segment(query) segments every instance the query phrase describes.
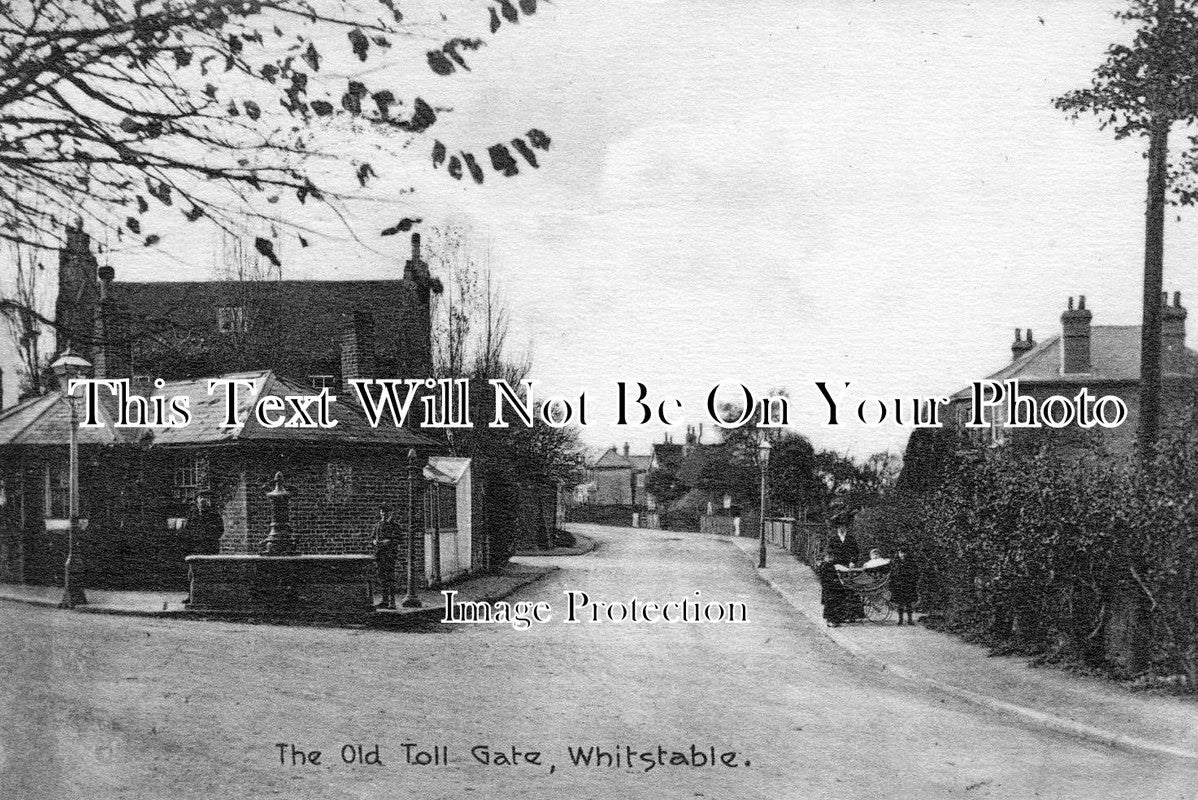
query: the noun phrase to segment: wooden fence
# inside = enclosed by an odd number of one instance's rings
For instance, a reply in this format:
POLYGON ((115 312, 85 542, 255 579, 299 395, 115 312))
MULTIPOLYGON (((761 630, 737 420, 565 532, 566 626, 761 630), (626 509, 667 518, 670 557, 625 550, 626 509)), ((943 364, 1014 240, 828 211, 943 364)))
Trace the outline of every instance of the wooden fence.
POLYGON ((830 533, 829 527, 824 523, 801 522, 789 517, 766 517, 766 542, 785 550, 806 564, 813 566, 819 563, 830 533))

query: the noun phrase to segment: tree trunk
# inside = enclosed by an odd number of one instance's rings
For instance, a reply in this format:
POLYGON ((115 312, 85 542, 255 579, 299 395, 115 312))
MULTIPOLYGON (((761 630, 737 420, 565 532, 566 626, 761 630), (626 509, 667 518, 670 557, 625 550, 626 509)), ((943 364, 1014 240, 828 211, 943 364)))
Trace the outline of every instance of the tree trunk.
POLYGON ((1161 314, 1163 282, 1164 215, 1167 180, 1167 157, 1170 120, 1161 114, 1153 121, 1150 132, 1146 214, 1145 259, 1143 283, 1140 388, 1140 421, 1138 435, 1141 462, 1146 469, 1150 468, 1154 446, 1159 433, 1161 409, 1161 314))

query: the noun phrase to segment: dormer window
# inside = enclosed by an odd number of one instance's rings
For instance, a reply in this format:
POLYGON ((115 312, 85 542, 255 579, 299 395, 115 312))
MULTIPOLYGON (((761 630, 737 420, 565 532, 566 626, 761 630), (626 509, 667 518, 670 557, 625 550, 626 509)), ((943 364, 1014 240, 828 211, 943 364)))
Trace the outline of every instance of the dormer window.
POLYGON ((226 334, 244 333, 246 329, 245 312, 242 306, 217 307, 217 325, 219 333, 226 334))

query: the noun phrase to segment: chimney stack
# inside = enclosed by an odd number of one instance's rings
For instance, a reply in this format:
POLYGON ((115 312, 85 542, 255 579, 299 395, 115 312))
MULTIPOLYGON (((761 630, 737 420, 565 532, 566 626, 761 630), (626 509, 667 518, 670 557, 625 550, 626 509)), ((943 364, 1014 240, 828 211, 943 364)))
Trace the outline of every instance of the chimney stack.
POLYGON ((60 352, 70 347, 74 353, 87 358, 94 358, 90 345, 94 330, 98 296, 96 275, 97 261, 91 250, 91 240, 80 224, 66 227, 64 244, 59 253, 58 280, 58 295, 55 306, 56 336, 56 349, 60 352))
POLYGON ((623 454, 625 458, 628 458, 630 454, 630 447, 628 442, 625 442, 623 446, 623 454))
POLYGON ((350 380, 374 377, 374 360, 373 356, 374 342, 374 323, 372 315, 368 312, 356 311, 345 317, 341 337, 341 382, 343 389, 347 387, 350 380))
POLYGON ((431 331, 432 323, 431 295, 434 285, 427 263, 423 261, 421 254, 421 235, 414 232, 411 236, 411 256, 405 264, 404 281, 411 288, 415 303, 410 312, 405 314, 402 324, 401 340, 403 344, 403 354, 399 369, 406 377, 419 378, 431 377, 433 364, 431 331))
POLYGON ((1174 374, 1186 373, 1188 368, 1185 340, 1185 323, 1187 312, 1180 302, 1180 292, 1174 292, 1172 305, 1169 305, 1167 293, 1162 293, 1161 324, 1162 372, 1174 374))
POLYGON ((1032 350, 1035 345, 1032 335, 1032 329, 1027 329, 1027 339, 1022 339, 1022 330, 1016 327, 1014 341, 1011 347, 1013 361, 1022 357, 1032 350))
POLYGON ((98 268, 99 291, 93 324, 94 343, 92 350, 94 366, 93 376, 114 379, 132 379, 132 358, 128 314, 119 302, 113 287, 115 271, 109 264, 98 268))
POLYGON ((1091 327, 1092 313, 1086 309, 1085 296, 1080 294, 1075 310, 1073 297, 1069 298, 1067 310, 1061 316, 1063 333, 1062 340, 1062 372, 1066 374, 1083 374, 1091 371, 1091 327))

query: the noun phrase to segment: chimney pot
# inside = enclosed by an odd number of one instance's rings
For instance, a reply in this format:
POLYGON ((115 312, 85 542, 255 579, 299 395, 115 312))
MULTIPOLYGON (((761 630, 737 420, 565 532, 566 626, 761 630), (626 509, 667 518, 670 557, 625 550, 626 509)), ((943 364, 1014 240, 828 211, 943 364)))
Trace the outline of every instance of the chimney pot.
POLYGON ((1183 374, 1190 371, 1189 361, 1185 345, 1185 322, 1188 315, 1186 309, 1180 304, 1180 292, 1175 292, 1172 306, 1166 304, 1162 310, 1161 319, 1162 373, 1183 374))
POLYGON ((1086 299, 1084 295, 1079 295, 1078 310, 1085 310, 1086 306, 1086 299))
POLYGON ((1016 327, 1015 332, 1015 340, 1011 346, 1012 356, 1012 360, 1017 360, 1023 356, 1032 349, 1031 332, 1029 328, 1028 332, 1028 336, 1025 341, 1022 335, 1022 329, 1016 327))

